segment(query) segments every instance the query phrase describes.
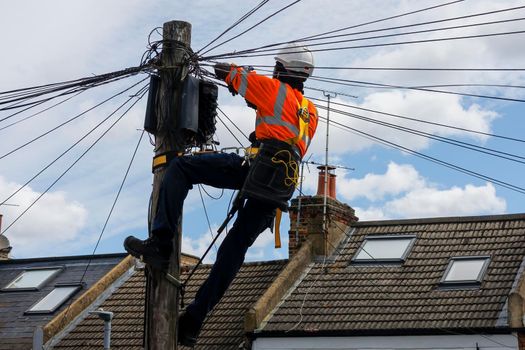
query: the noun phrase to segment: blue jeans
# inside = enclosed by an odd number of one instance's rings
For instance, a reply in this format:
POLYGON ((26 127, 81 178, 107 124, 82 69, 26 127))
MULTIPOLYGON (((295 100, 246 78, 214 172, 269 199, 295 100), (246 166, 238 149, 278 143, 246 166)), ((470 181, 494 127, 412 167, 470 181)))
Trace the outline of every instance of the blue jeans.
MULTIPOLYGON (((244 159, 236 154, 225 154, 219 153, 175 158, 169 164, 160 190, 158 208, 152 226, 153 234, 168 234, 172 236, 177 230, 177 220, 182 211, 183 202, 192 186, 196 184, 204 184, 219 188, 224 188, 236 190, 241 189, 249 169, 242 165, 244 159)), ((201 326, 207 314, 219 301, 231 283, 243 263, 247 249, 252 245, 261 232, 271 226, 275 213, 275 206, 253 198, 248 198, 242 207, 238 209, 236 220, 218 249, 216 260, 207 279, 199 289, 193 302, 187 307, 186 313, 201 326)))

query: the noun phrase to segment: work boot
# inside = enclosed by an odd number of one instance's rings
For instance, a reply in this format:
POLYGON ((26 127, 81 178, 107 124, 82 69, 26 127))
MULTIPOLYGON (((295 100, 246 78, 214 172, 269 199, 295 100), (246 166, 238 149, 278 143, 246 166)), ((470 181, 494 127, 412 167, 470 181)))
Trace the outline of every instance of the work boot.
POLYGON ((171 240, 162 240, 154 235, 145 240, 141 240, 133 236, 128 236, 124 242, 124 249, 130 254, 156 269, 161 270, 165 270, 168 268, 172 247, 171 240))
POLYGON ((181 345, 194 348, 200 331, 200 326, 187 312, 182 312, 178 320, 178 343, 181 345))

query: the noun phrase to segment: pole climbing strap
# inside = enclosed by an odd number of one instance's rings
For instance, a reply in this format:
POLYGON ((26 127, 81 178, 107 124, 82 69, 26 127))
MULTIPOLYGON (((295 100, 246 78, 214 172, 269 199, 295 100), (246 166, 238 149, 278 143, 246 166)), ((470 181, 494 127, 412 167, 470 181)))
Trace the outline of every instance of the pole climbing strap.
POLYGON ((181 156, 185 153, 181 152, 164 152, 166 153, 161 153, 154 156, 152 164, 152 172, 154 172, 159 168, 167 166, 172 159, 176 157, 181 156))

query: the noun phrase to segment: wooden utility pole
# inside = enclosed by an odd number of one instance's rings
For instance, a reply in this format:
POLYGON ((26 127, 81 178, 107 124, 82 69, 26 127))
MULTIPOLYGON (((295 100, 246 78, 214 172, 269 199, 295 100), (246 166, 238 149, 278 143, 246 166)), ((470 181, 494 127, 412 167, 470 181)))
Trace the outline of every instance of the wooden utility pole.
MULTIPOLYGON (((191 40, 191 24, 181 21, 172 21, 163 24, 163 43, 159 73, 161 81, 156 101, 157 131, 155 142, 156 155, 168 152, 179 152, 184 150, 184 141, 176 127, 177 116, 181 94, 182 79, 186 76, 188 68, 185 64, 191 40)), ((165 273, 148 268, 147 278, 145 312, 145 349, 150 350, 170 350, 177 349, 177 325, 179 298, 179 289, 167 279, 165 273)), ((180 257, 181 228, 182 220, 178 217, 178 229, 173 240, 173 253, 171 257, 168 273, 179 280, 180 271, 179 267, 180 257)), ((154 172, 154 178, 151 211, 153 216, 157 209, 160 187, 165 171, 163 167, 154 172)))

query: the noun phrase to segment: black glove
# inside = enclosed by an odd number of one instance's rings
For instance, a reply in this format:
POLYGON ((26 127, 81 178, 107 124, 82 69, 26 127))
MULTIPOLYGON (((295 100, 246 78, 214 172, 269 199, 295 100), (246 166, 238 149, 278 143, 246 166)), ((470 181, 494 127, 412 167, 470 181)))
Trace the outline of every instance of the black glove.
POLYGON ((232 95, 232 96, 236 96, 238 93, 234 88, 232 85, 228 85, 228 89, 232 95))
POLYGON ((251 109, 257 110, 257 106, 254 104, 245 99, 245 101, 248 107, 253 108, 251 109))

